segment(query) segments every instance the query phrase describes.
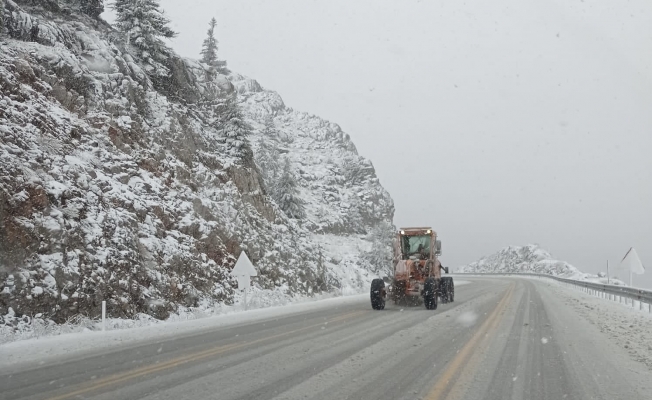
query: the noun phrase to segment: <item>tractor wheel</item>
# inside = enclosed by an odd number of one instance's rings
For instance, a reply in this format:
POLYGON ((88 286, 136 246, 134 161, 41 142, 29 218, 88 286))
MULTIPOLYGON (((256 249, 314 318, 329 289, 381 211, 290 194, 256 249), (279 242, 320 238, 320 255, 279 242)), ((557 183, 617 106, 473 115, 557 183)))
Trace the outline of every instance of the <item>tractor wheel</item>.
POLYGON ((385 307, 385 282, 381 279, 374 279, 371 284, 370 296, 372 308, 375 310, 383 310, 385 307))
POLYGON ((439 285, 438 289, 438 296, 441 302, 441 303, 446 304, 448 301, 448 295, 446 283, 442 278, 439 285))
POLYGON ((442 277, 440 281, 440 288, 441 292, 440 295, 443 303, 453 302, 453 282, 452 278, 448 277, 442 277))
POLYGON ((426 309, 431 310, 437 310, 437 300, 438 296, 437 289, 437 281, 433 278, 427 278, 424 284, 424 302, 426 309))
POLYGON ((452 280, 451 281, 449 289, 449 302, 454 302, 454 284, 452 280))

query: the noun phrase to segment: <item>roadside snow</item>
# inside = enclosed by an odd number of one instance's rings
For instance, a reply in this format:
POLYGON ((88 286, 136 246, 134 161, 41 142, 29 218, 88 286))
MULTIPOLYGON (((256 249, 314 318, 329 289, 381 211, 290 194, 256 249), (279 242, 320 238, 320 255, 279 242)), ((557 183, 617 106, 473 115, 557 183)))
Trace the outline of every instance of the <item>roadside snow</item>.
MULTIPOLYGON (((99 322, 86 320, 78 324, 79 331, 67 330, 49 333, 42 330, 41 335, 33 336, 26 339, 0 344, 0 369, 18 364, 35 362, 57 357, 62 355, 69 356, 93 350, 101 350, 133 343, 146 342, 169 339, 183 334, 198 333, 204 330, 251 322, 276 317, 365 301, 368 294, 350 294, 340 297, 327 298, 330 294, 291 301, 286 296, 269 293, 253 288, 249 294, 248 305, 252 309, 245 311, 241 292, 237 292, 235 307, 222 306, 210 312, 201 310, 172 316, 166 321, 160 321, 145 315, 132 320, 115 318, 107 319, 105 331, 92 330, 87 327, 98 328, 99 322)), ((472 283, 466 280, 454 279, 455 285, 460 286, 472 283)))
POLYGON ((652 315, 648 311, 645 304, 642 312, 638 307, 626 306, 620 303, 603 298, 596 297, 563 285, 557 281, 547 280, 550 284, 550 288, 566 306, 574 310, 591 324, 597 326, 601 332, 609 337, 610 341, 625 350, 633 360, 643 363, 652 371, 652 315))
POLYGON ((133 328, 108 331, 93 331, 87 330, 83 332, 17 341, 0 345, 0 371, 17 365, 38 362, 42 364, 56 361, 59 356, 76 356, 92 351, 104 350, 129 344, 133 344, 171 339, 183 335, 200 333, 205 330, 241 324, 293 314, 352 304, 367 300, 368 294, 363 294, 309 301, 282 306, 219 315, 207 318, 179 321, 165 321, 152 325, 133 328))

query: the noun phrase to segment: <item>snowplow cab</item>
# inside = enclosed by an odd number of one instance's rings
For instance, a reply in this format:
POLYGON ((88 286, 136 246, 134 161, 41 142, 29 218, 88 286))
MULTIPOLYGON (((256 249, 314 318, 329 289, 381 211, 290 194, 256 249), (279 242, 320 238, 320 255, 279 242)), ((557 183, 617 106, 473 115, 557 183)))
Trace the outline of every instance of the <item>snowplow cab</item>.
POLYGON ((435 231, 430 228, 401 228, 398 233, 395 243, 394 256, 394 278, 397 280, 408 280, 421 281, 428 277, 434 277, 437 279, 441 277, 440 266, 437 256, 441 247, 440 243, 437 239, 437 235, 435 231))

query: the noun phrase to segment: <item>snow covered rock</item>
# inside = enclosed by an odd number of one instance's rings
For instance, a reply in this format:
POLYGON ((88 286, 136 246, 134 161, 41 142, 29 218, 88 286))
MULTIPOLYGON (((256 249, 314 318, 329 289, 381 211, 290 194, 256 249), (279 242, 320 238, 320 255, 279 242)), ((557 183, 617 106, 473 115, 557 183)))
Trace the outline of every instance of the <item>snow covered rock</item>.
POLYGON ((532 273, 545 274, 562 277, 570 279, 583 280, 604 284, 621 285, 625 285, 622 281, 612 278, 607 278, 606 273, 601 272, 596 275, 582 272, 572 265, 564 261, 560 261, 555 259, 545 250, 534 244, 530 244, 525 246, 509 246, 491 255, 482 258, 466 266, 458 267, 456 271, 462 273, 532 273))
POLYGON ((546 274, 565 277, 577 276, 580 272, 573 266, 563 261, 555 260, 548 252, 533 244, 523 246, 510 246, 499 251, 489 256, 484 257, 479 260, 468 265, 457 269, 458 272, 469 273, 535 273, 546 274))
POLYGON ((375 240, 385 242, 394 213, 392 200, 378 181, 371 163, 358 155, 350 138, 335 124, 286 108, 279 95, 240 75, 214 75, 204 63, 170 55, 168 76, 150 78, 108 25, 79 12, 75 2, 59 1, 60 8, 45 7, 42 2, 6 0, 0 45, 0 317, 14 311, 13 318, 40 313, 59 324, 76 315, 97 318, 102 300, 107 300, 110 317, 129 318, 145 313, 160 319, 187 307, 205 308, 234 303, 236 296, 230 270, 240 252, 244 249, 258 269, 255 287, 289 296, 307 295, 326 290, 354 291, 364 288, 380 267, 367 258, 375 240), (276 201, 274 163, 261 170, 261 139, 276 154, 288 159, 296 187, 295 201, 303 207, 304 214, 288 215, 276 201))

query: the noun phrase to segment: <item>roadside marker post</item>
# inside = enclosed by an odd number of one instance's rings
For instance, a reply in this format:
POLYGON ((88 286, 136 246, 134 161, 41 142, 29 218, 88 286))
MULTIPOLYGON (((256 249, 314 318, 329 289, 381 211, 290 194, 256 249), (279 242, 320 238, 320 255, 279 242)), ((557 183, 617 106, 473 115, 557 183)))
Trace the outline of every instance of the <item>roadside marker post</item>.
POLYGON ((102 303, 102 331, 105 331, 106 309, 106 301, 103 300, 102 303))
POLYGON ((244 306, 245 312, 247 309, 247 292, 249 287, 251 286, 251 282, 250 278, 253 276, 257 276, 257 272, 255 268, 244 251, 242 251, 231 273, 236 279, 238 283, 238 288, 244 291, 244 306))

